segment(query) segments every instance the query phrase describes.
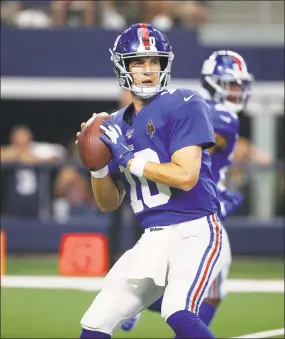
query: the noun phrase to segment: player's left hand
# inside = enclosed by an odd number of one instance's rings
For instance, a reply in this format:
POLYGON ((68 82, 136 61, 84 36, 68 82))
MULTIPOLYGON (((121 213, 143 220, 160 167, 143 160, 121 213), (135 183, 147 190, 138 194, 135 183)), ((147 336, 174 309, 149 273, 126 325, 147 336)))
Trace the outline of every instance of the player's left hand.
POLYGON ((225 192, 220 192, 220 202, 221 208, 218 216, 221 221, 223 221, 238 208, 240 207, 244 199, 243 195, 241 193, 237 192, 227 191, 223 191, 225 192))
POLYGON ((114 158, 117 164, 126 167, 130 159, 134 158, 133 152, 129 150, 128 146, 119 126, 112 123, 112 122, 106 120, 101 123, 99 128, 102 133, 99 138, 111 149, 114 158))

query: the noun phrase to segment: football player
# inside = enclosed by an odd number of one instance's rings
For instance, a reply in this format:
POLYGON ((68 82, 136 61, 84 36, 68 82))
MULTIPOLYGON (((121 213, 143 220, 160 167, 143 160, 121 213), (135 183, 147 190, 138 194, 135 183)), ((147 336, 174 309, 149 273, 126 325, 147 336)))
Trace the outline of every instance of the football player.
POLYGON ((179 338, 214 338, 213 334, 198 316, 198 311, 207 290, 220 271, 223 263, 223 230, 217 216, 220 207, 208 149, 215 145, 214 131, 211 111, 205 100, 197 92, 187 89, 166 90, 170 80, 172 60, 174 56, 168 39, 150 24, 134 24, 118 36, 111 51, 111 58, 119 85, 130 90, 133 100, 131 104, 112 114, 109 121, 102 121, 100 139, 111 149, 113 158, 110 164, 99 171, 91 172, 93 192, 98 206, 104 212, 113 211, 117 209, 126 193, 137 219, 144 229, 144 233, 135 246, 124 254, 115 264, 104 279, 103 287, 81 320, 82 331, 81 338, 109 338, 128 319, 144 310, 162 295, 164 295, 161 310, 161 315, 179 338))
MULTIPOLYGON (((218 193, 221 208, 219 214, 219 219, 223 221, 241 205, 243 198, 239 192, 231 192, 226 187, 226 181, 227 173, 232 163, 234 149, 239 133, 239 121, 238 114, 244 110, 249 99, 253 77, 247 70, 247 66, 243 58, 238 54, 232 51, 226 50, 213 52, 209 58, 204 61, 202 69, 202 76, 201 80, 203 89, 202 92, 213 114, 213 118, 216 144, 208 150, 211 154, 212 166, 212 171, 217 183, 218 193)), ((222 270, 213 282, 206 295, 204 300, 199 309, 199 316, 207 326, 209 326, 221 301, 226 296, 225 282, 228 276, 230 266, 232 260, 229 240, 226 232, 224 229, 223 238, 223 245, 225 249, 225 256, 222 270)), ((135 327, 139 318, 138 315, 125 322, 122 326, 122 330, 129 331, 135 327)), ((161 312, 162 297, 155 302, 148 309, 155 312, 161 312)))
MULTIPOLYGON (((232 192, 226 188, 227 173, 232 164, 235 146, 239 136, 239 119, 238 114, 245 110, 250 95, 253 76, 248 71, 246 63, 242 56, 235 52, 228 50, 223 50, 212 53, 204 63, 202 69, 202 84, 204 91, 204 96, 213 113, 214 128, 216 144, 210 150, 212 162, 212 171, 217 183, 218 195, 221 207, 219 215, 219 219, 223 221, 241 205, 243 200, 242 194, 238 192, 232 192)), ((232 261, 230 245, 227 233, 224 228, 224 233, 225 260, 221 271, 210 287, 202 304, 199 311, 199 315, 206 325, 210 325, 212 320, 221 301, 226 295, 225 282, 228 276, 230 266, 232 261)))

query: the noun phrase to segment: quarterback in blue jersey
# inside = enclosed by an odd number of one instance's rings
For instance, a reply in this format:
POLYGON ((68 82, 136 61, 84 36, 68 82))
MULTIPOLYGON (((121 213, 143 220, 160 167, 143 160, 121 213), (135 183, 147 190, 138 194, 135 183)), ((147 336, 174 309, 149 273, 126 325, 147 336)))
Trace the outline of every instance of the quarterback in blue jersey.
MULTIPOLYGON (((239 192, 231 192, 226 187, 226 181, 227 173, 232 163, 234 150, 239 133, 239 122, 238 113, 245 109, 250 93, 250 88, 254 77, 247 71, 247 66, 243 58, 238 54, 232 51, 217 51, 204 61, 202 69, 202 84, 203 88, 202 93, 213 114, 213 120, 216 144, 208 150, 211 154, 212 166, 212 172, 217 183, 218 195, 221 208, 218 216, 222 221, 242 204, 243 198, 239 192)), ((229 269, 231 264, 231 252, 230 245, 226 231, 224 230, 223 235, 224 257, 224 261, 222 269, 217 277, 213 282, 207 292, 204 300, 199 309, 199 316, 207 326, 209 326, 221 301, 226 296, 225 282, 228 276, 229 269)), ((126 321, 122 326, 122 329, 128 331, 134 328, 139 318, 138 315, 126 321)), ((147 309, 157 312, 161 312, 162 296, 147 309)))
POLYGON ((134 24, 118 36, 111 51, 111 59, 120 86, 130 89, 133 103, 110 115, 109 121, 103 121, 100 127, 102 134, 100 138, 112 150, 112 159, 109 165, 98 171, 91 173, 93 191, 97 204, 102 211, 109 212, 118 209, 125 193, 138 220, 144 229, 144 233, 136 245, 120 258, 105 277, 103 287, 81 320, 82 331, 81 338, 110 338, 113 334, 124 322, 145 309, 164 294, 161 310, 161 315, 179 338, 214 338, 213 334, 198 316, 198 311, 207 290, 221 270, 224 250, 222 244, 223 229, 217 217, 220 209, 215 182, 211 169, 211 161, 208 149, 216 145, 211 111, 205 100, 198 93, 188 89, 166 90, 170 81, 171 65, 174 56, 169 42, 165 36, 150 24, 134 24))

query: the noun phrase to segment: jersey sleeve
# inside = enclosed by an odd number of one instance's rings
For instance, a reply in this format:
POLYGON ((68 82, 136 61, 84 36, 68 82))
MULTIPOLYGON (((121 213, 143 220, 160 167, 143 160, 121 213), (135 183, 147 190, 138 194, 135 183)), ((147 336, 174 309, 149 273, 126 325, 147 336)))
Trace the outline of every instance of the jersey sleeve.
POLYGON ((195 94, 188 102, 182 96, 181 102, 176 109, 172 109, 168 123, 169 137, 169 150, 171 154, 180 149, 189 146, 200 145, 204 150, 215 145, 215 140, 212 116, 211 110, 204 100, 199 95, 195 94))

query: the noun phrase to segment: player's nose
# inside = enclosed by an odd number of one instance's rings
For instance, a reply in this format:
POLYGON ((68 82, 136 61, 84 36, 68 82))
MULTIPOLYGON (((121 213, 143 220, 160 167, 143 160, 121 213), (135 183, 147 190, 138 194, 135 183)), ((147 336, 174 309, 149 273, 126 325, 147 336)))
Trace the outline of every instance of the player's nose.
POLYGON ((144 66, 144 68, 143 73, 148 75, 151 74, 151 65, 148 63, 147 62, 144 66))
POLYGON ((145 70, 143 73, 143 75, 148 76, 152 75, 151 74, 151 71, 149 70, 145 70))

